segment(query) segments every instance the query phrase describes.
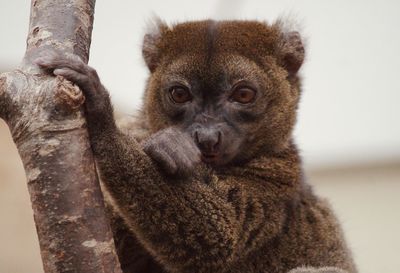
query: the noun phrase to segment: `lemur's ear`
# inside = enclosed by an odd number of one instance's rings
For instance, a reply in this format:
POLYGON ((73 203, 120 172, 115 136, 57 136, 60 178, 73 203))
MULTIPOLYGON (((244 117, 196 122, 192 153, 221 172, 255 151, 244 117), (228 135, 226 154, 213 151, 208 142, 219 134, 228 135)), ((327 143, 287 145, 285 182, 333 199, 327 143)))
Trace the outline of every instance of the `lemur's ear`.
POLYGON ((301 29, 301 24, 294 16, 289 15, 278 18, 274 25, 280 33, 279 49, 280 61, 281 65, 289 72, 289 75, 295 75, 298 71, 304 62, 305 54, 304 44, 302 40, 301 36, 298 30, 301 29))
POLYGON ((299 32, 295 31, 291 31, 283 34, 282 36, 281 55, 283 65, 290 74, 296 74, 304 62, 305 52, 304 46, 299 32))
POLYGON ((145 62, 150 71, 153 72, 157 67, 161 58, 160 54, 160 50, 159 46, 162 39, 163 34, 169 29, 166 23, 165 23, 160 19, 158 17, 154 17, 148 24, 146 34, 144 35, 142 47, 142 54, 145 62))

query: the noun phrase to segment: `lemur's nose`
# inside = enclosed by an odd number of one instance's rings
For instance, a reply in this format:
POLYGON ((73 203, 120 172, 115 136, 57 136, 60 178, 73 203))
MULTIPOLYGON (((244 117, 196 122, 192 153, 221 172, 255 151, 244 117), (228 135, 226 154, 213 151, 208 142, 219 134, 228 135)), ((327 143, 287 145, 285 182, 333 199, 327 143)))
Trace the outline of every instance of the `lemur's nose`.
POLYGON ((216 153, 218 151, 219 145, 221 141, 221 132, 218 130, 211 128, 200 128, 195 131, 195 139, 196 143, 202 152, 208 154, 216 153))

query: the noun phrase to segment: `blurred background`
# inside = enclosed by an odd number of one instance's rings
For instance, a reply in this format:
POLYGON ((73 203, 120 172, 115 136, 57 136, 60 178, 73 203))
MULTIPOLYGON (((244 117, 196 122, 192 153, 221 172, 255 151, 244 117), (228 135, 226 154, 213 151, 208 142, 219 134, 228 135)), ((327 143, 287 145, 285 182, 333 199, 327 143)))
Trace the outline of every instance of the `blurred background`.
MULTIPOLYGON (((253 19, 271 22, 280 15, 298 18, 307 42, 307 60, 301 71, 304 81, 303 93, 295 135, 296 140, 302 152, 307 176, 319 194, 330 199, 341 221, 361 273, 400 273, 400 267, 400 106, 400 83, 399 79, 400 47, 400 1, 382 1, 274 0, 219 0, 185 1, 181 0, 113 1, 97 0, 90 63, 96 69, 110 92, 118 113, 130 114, 140 106, 147 71, 141 58, 141 40, 145 31, 146 23, 155 13, 169 23, 198 19, 253 19)), ((0 119, 0 273, 42 273, 42 268, 38 245, 23 168, 7 128, 0 119)), ((24 54, 28 26, 30 2, 21 0, 0 0, 0 73, 17 67, 24 54)))

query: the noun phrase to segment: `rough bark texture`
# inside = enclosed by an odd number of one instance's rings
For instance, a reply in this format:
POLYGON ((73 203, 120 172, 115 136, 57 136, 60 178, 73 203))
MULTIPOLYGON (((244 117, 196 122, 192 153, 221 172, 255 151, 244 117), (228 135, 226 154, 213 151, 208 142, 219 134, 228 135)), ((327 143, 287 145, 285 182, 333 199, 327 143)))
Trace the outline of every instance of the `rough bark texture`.
POLYGON ((40 245, 45 273, 74 272, 84 273, 121 272, 116 254, 111 230, 104 212, 104 204, 97 177, 82 110, 83 96, 80 90, 61 77, 55 78, 42 73, 32 61, 44 51, 51 49, 77 55, 87 62, 88 60, 95 0, 32 0, 30 25, 26 53, 20 69, 0 75, 0 117, 7 122, 24 164, 40 245))

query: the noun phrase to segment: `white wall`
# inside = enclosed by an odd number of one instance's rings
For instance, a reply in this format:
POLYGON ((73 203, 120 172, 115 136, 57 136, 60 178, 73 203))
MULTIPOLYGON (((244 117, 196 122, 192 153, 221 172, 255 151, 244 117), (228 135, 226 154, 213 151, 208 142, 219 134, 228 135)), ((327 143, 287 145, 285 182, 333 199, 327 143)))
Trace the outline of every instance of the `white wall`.
MULTIPOLYGON (((302 71, 304 78, 304 93, 299 113, 299 122, 295 134, 307 163, 314 166, 329 164, 344 164, 356 161, 373 161, 380 159, 400 158, 400 82, 398 74, 400 70, 400 15, 400 1, 353 1, 339 0, 335 1, 321 0, 310 1, 302 0, 271 1, 255 0, 241 1, 237 0, 167 1, 131 1, 125 0, 113 1, 97 0, 96 12, 90 64, 97 69, 105 84, 110 90, 114 102, 120 110, 129 113, 140 104, 140 100, 147 72, 140 55, 140 45, 146 21, 154 12, 169 23, 188 19, 217 18, 229 18, 271 20, 281 14, 290 12, 300 18, 304 27, 303 33, 308 37, 308 53, 307 62, 302 71)), ((21 60, 25 47, 29 13, 29 1, 17 0, 10 1, 0 0, 0 67, 13 67, 21 60)))

